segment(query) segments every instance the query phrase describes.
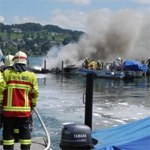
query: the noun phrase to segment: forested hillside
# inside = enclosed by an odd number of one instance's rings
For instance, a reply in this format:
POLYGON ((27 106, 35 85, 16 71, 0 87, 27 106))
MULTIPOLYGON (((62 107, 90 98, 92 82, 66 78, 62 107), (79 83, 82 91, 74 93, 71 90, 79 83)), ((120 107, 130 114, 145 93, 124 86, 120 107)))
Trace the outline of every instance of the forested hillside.
POLYGON ((47 25, 43 26, 39 24, 35 23, 15 24, 11 25, 7 25, 0 23, 0 48, 5 56, 6 55, 9 53, 14 54, 18 51, 20 50, 25 52, 29 55, 46 55, 50 48, 55 45, 59 45, 61 44, 65 45, 71 42, 77 42, 79 38, 83 33, 82 31, 74 31, 66 29, 63 29, 57 26, 53 25, 47 25))

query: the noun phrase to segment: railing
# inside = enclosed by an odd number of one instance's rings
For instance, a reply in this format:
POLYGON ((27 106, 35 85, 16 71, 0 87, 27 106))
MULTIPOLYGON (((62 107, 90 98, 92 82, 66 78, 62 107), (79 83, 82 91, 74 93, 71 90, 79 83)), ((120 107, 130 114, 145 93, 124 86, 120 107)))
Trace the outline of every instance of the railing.
POLYGON ((36 108, 34 108, 34 111, 36 114, 44 129, 46 135, 47 143, 47 147, 43 150, 53 150, 51 149, 50 148, 51 145, 50 136, 46 127, 43 121, 38 112, 36 108))

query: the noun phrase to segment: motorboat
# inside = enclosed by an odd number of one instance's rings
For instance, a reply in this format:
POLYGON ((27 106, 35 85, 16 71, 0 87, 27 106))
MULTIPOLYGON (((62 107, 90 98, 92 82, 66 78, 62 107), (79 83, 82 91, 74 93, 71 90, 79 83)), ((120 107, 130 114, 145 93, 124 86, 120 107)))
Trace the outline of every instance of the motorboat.
POLYGON ((57 68, 52 68, 50 71, 51 74, 58 74, 62 72, 60 69, 61 68, 55 67, 57 68))
POLYGON ((64 74, 77 75, 79 74, 78 70, 79 68, 75 65, 69 65, 65 67, 64 66, 62 73, 64 74))
POLYGON ((142 65, 139 61, 127 60, 123 62, 123 70, 126 71, 134 71, 135 75, 135 77, 142 77, 145 72, 146 74, 147 70, 147 65, 143 64, 142 65))
POLYGON ((104 78, 117 79, 123 79, 125 76, 126 75, 122 72, 118 71, 104 70, 97 70, 96 73, 96 77, 100 78, 104 78))
POLYGON ((90 73, 96 75, 94 76, 98 78, 102 78, 117 79, 122 79, 126 76, 125 75, 123 72, 119 71, 113 71, 104 69, 100 70, 94 70, 82 68, 78 69, 79 74, 82 75, 86 76, 86 75, 90 73))

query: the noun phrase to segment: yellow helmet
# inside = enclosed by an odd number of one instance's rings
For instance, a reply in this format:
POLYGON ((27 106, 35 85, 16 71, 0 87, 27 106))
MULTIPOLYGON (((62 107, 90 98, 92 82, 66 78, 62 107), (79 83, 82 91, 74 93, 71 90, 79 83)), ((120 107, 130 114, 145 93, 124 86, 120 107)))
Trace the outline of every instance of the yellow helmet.
POLYGON ((9 54, 9 55, 6 56, 4 60, 5 66, 13 66, 14 62, 13 57, 14 59, 14 56, 9 54))
POLYGON ((14 57, 14 63, 17 64, 27 64, 27 56, 24 52, 20 51, 16 53, 14 57))

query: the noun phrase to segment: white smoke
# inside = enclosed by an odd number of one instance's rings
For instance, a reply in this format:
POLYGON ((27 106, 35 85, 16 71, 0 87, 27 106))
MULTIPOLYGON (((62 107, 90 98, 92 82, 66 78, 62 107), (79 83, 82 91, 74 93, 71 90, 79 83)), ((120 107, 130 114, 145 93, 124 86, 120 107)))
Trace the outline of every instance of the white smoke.
POLYGON ((61 63, 63 60, 65 65, 71 65, 76 64, 77 66, 82 64, 82 61, 87 57, 94 60, 108 61, 112 61, 116 59, 116 57, 120 57, 123 59, 136 59, 147 58, 150 56, 149 52, 150 48, 150 14, 146 13, 144 14, 138 13, 133 10, 125 9, 127 10, 122 10, 108 17, 106 17, 99 12, 100 11, 95 11, 90 14, 87 23, 88 29, 87 34, 81 36, 78 43, 71 43, 67 45, 60 48, 54 48, 50 49, 49 54, 49 59, 47 60, 47 64, 48 68, 59 67, 61 66, 61 63))

